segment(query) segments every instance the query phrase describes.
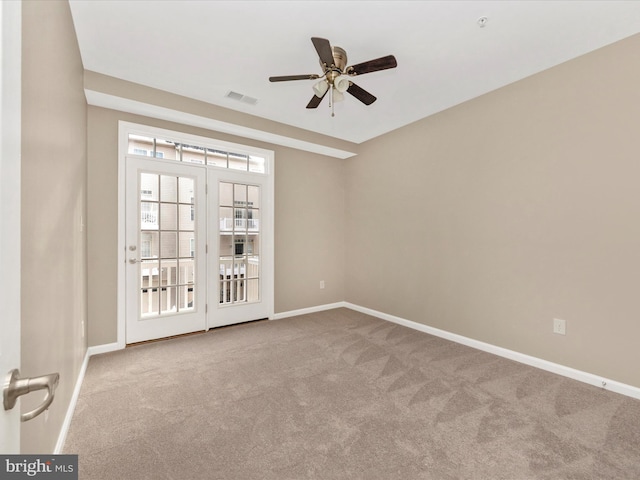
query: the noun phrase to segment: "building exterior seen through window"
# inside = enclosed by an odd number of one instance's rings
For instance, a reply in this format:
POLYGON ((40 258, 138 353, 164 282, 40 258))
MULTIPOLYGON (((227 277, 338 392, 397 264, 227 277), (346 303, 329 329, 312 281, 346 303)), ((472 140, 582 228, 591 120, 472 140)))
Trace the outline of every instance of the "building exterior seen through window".
POLYGON ((231 304, 243 302, 255 302, 260 300, 259 284, 261 251, 260 250, 260 187, 256 185, 224 182, 219 183, 219 217, 220 221, 219 230, 220 304, 231 304))
POLYGON ((128 134, 128 153, 132 154, 183 162, 257 173, 265 173, 266 161, 264 157, 236 152, 230 152, 208 147, 193 145, 189 145, 175 141, 140 135, 128 134))
POLYGON ((141 317, 192 310, 194 305, 195 247, 194 180, 186 176, 163 175, 141 172, 139 177, 140 193, 140 254, 141 260, 140 271, 141 317))

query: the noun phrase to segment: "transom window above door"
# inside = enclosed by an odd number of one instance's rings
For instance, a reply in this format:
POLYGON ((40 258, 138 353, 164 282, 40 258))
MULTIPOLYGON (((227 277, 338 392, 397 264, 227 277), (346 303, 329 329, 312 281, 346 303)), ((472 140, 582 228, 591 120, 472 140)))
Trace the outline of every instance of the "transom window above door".
POLYGON ((128 137, 128 154, 136 155, 210 166, 253 173, 266 173, 266 158, 257 154, 229 151, 211 146, 187 144, 179 141, 130 133, 128 137))

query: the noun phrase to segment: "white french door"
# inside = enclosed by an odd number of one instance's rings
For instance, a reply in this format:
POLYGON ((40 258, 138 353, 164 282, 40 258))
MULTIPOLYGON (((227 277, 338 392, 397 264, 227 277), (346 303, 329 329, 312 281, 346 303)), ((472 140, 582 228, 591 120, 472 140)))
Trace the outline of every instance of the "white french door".
POLYGON ((271 317, 273 313, 273 176, 262 173, 242 172, 208 166, 130 155, 125 157, 125 344, 205 330, 216 327, 271 317))
POLYGON ((126 343, 130 343, 192 332, 206 329, 206 171, 204 167, 193 166, 172 162, 126 157, 126 343))
POLYGON ((208 272, 209 310, 208 324, 209 328, 270 317, 272 313, 273 283, 272 207, 269 182, 266 176, 212 169, 208 171, 209 199, 209 268, 208 272))

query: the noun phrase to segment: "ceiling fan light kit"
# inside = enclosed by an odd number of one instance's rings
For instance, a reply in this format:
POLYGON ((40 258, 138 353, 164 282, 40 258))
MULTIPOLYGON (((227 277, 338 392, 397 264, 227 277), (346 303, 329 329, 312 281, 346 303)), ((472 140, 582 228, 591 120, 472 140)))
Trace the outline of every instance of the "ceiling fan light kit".
POLYGON ((281 76, 270 77, 269 82, 276 82, 298 80, 321 80, 313 85, 314 95, 308 104, 306 108, 311 109, 317 108, 326 94, 330 91, 330 106, 332 110, 332 116, 334 116, 334 102, 343 100, 345 91, 366 105, 370 105, 377 100, 374 96, 351 81, 351 77, 364 74, 397 67, 395 56, 390 55, 347 67, 347 55, 345 50, 336 46, 331 46, 329 40, 313 36, 311 40, 319 57, 320 65, 323 70, 323 75, 314 74, 281 76))
POLYGON ((317 97, 322 98, 327 91, 329 87, 328 81, 322 80, 314 84, 313 88, 314 92, 317 97))
POLYGON ((346 75, 339 75, 334 81, 334 86, 337 91, 341 93, 342 93, 346 92, 351 84, 349 77, 346 75))

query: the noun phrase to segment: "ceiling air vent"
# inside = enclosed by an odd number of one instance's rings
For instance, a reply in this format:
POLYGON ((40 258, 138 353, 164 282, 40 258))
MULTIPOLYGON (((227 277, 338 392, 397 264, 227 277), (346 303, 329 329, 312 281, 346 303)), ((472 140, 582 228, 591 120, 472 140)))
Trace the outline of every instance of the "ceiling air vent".
POLYGON ((255 98, 247 96, 237 92, 231 91, 229 91, 226 95, 226 97, 245 103, 252 105, 256 104, 258 100, 255 98))

